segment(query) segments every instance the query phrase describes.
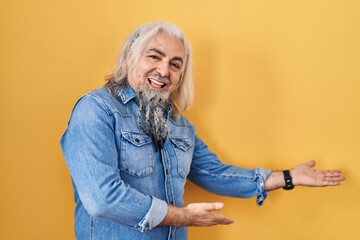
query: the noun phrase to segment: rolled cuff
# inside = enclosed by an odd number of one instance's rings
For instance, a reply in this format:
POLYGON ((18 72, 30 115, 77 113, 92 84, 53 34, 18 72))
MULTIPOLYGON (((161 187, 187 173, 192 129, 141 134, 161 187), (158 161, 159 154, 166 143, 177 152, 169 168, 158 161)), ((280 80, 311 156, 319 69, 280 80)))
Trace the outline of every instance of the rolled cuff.
POLYGON ((166 202, 157 198, 153 197, 152 198, 152 202, 149 210, 144 217, 137 226, 134 226, 133 228, 142 232, 149 230, 150 230, 160 224, 163 219, 164 219, 166 215, 168 210, 168 206, 166 202))
POLYGON ((257 204, 258 206, 262 206, 264 202, 267 197, 268 193, 268 191, 265 191, 265 182, 272 172, 273 171, 265 169, 259 168, 255 168, 255 172, 254 181, 256 182, 257 186, 257 192, 258 190, 257 199, 257 204))

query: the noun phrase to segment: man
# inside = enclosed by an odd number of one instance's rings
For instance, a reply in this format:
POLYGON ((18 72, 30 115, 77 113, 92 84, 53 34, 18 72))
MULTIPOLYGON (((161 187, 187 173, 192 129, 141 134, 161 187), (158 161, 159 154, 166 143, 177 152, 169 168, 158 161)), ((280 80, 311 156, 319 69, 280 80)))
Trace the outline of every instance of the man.
POLYGON ((231 218, 212 212, 223 208, 223 203, 193 203, 184 207, 183 196, 186 179, 189 179, 201 187, 218 194, 236 197, 248 197, 257 196, 257 203, 261 206, 269 191, 283 187, 290 190, 294 185, 315 186, 337 186, 344 178, 338 170, 314 170, 315 161, 302 163, 289 171, 272 171, 259 168, 246 169, 221 163, 217 158, 195 134, 194 127, 180 113, 189 108, 193 97, 192 67, 190 47, 186 39, 177 27, 171 24, 162 22, 145 24, 132 33, 126 41, 118 59, 114 72, 108 76, 106 86, 85 95, 75 104, 68 127, 61 140, 61 144, 68 167, 72 177, 76 204, 75 217, 75 230, 77 239, 187 239, 187 226, 207 226, 232 223, 231 218))

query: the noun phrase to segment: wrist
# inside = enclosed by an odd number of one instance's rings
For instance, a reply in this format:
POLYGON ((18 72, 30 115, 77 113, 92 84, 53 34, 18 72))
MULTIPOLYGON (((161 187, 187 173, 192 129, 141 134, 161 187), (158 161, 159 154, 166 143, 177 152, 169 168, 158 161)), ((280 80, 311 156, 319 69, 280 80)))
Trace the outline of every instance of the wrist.
POLYGON ((284 184, 283 189, 286 190, 290 190, 294 188, 295 187, 293 183, 293 179, 290 171, 289 170, 285 170, 283 171, 284 179, 284 184))
POLYGON ((281 188, 285 186, 284 176, 282 171, 273 171, 265 182, 265 184, 264 186, 266 191, 268 191, 277 189, 281 188))
POLYGON ((160 222, 159 226, 186 226, 185 221, 186 218, 183 216, 186 216, 186 210, 183 208, 179 208, 172 205, 168 205, 168 211, 165 217, 161 223, 160 222))
POLYGON ((292 178, 292 182, 294 186, 300 185, 299 184, 297 176, 296 171, 293 170, 295 169, 288 170, 290 171, 290 174, 292 178))

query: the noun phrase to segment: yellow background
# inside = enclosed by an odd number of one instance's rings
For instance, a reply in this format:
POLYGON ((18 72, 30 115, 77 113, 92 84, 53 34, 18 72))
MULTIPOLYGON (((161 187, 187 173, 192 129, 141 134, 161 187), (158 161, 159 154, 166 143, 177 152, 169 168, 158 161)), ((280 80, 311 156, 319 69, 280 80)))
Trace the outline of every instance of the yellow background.
POLYGON ((301 162, 313 159, 318 160, 318 168, 341 168, 348 179, 341 187, 316 189, 299 187, 289 193, 279 190, 271 193, 263 207, 257 207, 254 199, 234 199, 210 194, 191 184, 186 187, 186 202, 205 201, 223 201, 226 208, 220 212, 236 220, 233 225, 207 228, 190 228, 190 239, 278 239, 360 239, 359 222, 360 173, 360 2, 356 0, 322 1, 241 0, 223 1, 208 0, 158 1, 135 0, 131 1, 47 0, 0 0, 0 98, 1 102, 0 137, 0 239, 73 239, 73 199, 71 183, 59 146, 59 139, 66 126, 71 109, 79 96, 103 84, 104 75, 110 72, 123 40, 132 30, 144 22, 159 20, 174 22, 182 29, 191 41, 194 54, 197 98, 193 107, 186 115, 197 127, 197 132, 224 162, 249 167, 261 166, 272 169, 290 168, 301 162))

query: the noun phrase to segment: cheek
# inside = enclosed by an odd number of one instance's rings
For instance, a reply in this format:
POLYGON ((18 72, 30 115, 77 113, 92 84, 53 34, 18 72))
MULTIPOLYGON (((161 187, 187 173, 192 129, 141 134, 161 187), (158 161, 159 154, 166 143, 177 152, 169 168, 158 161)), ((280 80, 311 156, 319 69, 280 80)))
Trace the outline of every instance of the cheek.
POLYGON ((137 67, 136 70, 135 68, 132 74, 132 78, 133 77, 135 81, 139 82, 143 82, 145 74, 144 71, 141 67, 137 67))
POLYGON ((176 76, 174 76, 174 78, 172 82, 172 87, 175 89, 179 86, 180 82, 181 74, 176 74, 176 76))
POLYGON ((135 90, 137 90, 142 84, 143 86, 143 82, 144 82, 142 77, 141 72, 138 71, 138 69, 134 69, 130 74, 129 72, 128 81, 131 87, 135 90))

